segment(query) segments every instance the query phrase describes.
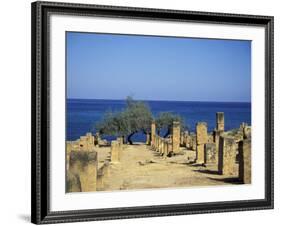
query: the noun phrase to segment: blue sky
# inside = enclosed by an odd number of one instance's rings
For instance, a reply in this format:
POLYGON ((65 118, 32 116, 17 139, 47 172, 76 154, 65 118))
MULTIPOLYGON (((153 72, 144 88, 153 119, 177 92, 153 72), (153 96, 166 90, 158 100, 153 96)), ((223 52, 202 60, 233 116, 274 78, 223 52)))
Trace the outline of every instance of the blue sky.
POLYGON ((118 35, 87 33, 67 32, 67 98, 96 99, 122 99, 131 94, 135 99, 146 100, 167 100, 190 101, 220 101, 251 102, 251 41, 184 38, 128 35, 118 35))

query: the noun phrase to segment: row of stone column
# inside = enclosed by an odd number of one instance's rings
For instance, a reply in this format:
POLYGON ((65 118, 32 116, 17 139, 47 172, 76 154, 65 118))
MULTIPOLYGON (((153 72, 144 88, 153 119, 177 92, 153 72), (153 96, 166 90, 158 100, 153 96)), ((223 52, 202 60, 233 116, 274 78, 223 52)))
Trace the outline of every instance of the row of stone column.
POLYGON ((85 136, 80 136, 80 138, 75 141, 67 141, 66 144, 67 153, 71 151, 92 151, 97 143, 98 138, 92 135, 93 134, 89 132, 88 134, 87 132, 85 136))
POLYGON ((217 120, 216 127, 213 133, 213 143, 208 138, 207 125, 205 122, 201 122, 197 123, 196 128, 196 162, 202 164, 200 163, 209 164, 216 164, 218 169, 218 173, 224 175, 230 175, 232 176, 237 174, 236 165, 238 162, 239 166, 239 171, 238 175, 239 179, 245 183, 251 183, 251 139, 249 135, 249 127, 248 126, 246 131, 243 126, 243 132, 247 131, 248 133, 242 137, 246 138, 238 141, 232 137, 227 137, 224 133, 224 115, 222 112, 218 112, 216 116, 217 120))
POLYGON ((172 153, 177 154, 180 150, 180 142, 181 136, 180 127, 180 123, 176 121, 174 123, 173 121, 172 131, 172 135, 171 140, 169 139, 165 139, 156 134, 156 125, 154 120, 151 125, 151 141, 150 143, 153 149, 154 148, 156 150, 161 150, 160 152, 164 154, 165 155, 167 155, 172 152, 172 153), (165 150, 165 151, 161 151, 163 150, 165 150), (163 149, 162 147, 163 145, 163 149))
POLYGON ((172 152, 172 143, 171 139, 167 138, 163 138, 158 135, 154 135, 154 141, 152 145, 153 150, 158 151, 160 155, 167 156, 172 152))

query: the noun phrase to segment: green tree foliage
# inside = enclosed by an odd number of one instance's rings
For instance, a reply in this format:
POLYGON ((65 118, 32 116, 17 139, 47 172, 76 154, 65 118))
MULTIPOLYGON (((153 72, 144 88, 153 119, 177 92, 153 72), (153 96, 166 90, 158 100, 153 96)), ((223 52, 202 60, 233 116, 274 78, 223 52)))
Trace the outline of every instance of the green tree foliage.
POLYGON ((152 116, 151 112, 149 108, 145 103, 140 101, 136 101, 131 97, 127 97, 126 102, 126 107, 123 111, 119 112, 107 112, 104 117, 103 120, 96 125, 96 129, 102 134, 112 135, 117 136, 127 137, 129 143, 132 144, 131 138, 135 133, 139 132, 148 133, 150 129, 150 127, 152 120, 152 116))
POLYGON ((172 130, 172 126, 174 121, 176 121, 180 122, 181 127, 182 131, 185 129, 184 126, 184 120, 180 115, 174 114, 170 112, 161 112, 155 120, 158 134, 161 132, 159 131, 166 131, 166 134, 163 136, 166 137, 171 134, 172 130))
MULTIPOLYGON (((129 96, 126 100, 126 106, 124 110, 120 112, 115 112, 107 111, 102 120, 96 125, 96 129, 100 134, 109 135, 126 138, 129 143, 132 144, 132 140, 131 139, 134 134, 140 132, 146 134, 150 133, 151 127, 151 123, 153 119, 152 114, 149 108, 145 103, 141 101, 137 101, 133 100, 133 98, 129 96)), ((182 117, 178 115, 168 112, 161 112, 155 120, 158 132, 158 135, 162 131, 166 131, 165 138, 171 133, 172 129, 173 121, 179 121, 183 130, 184 122, 182 117)))

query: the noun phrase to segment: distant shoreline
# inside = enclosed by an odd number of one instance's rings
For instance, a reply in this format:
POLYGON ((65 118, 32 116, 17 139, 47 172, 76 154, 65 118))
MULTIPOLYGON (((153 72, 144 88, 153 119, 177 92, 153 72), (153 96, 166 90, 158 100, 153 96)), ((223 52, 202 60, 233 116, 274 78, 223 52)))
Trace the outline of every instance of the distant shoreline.
MULTIPOLYGON (((229 103, 246 104, 251 104, 251 102, 233 101, 203 101, 205 100, 199 101, 181 100, 147 100, 135 99, 136 101, 151 102, 182 102, 203 103, 229 103)), ((90 100, 97 101, 120 101, 124 102, 127 100, 123 99, 100 99, 76 98, 66 98, 67 101, 92 101, 90 100)))

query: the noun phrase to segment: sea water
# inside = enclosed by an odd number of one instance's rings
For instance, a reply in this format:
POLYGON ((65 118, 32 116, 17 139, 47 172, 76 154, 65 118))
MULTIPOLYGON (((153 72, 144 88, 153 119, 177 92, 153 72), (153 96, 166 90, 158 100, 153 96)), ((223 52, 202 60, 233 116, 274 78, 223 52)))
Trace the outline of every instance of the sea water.
MULTIPOLYGON (((251 126, 251 103, 239 102, 208 102, 186 101, 146 101, 145 102, 149 107, 154 117, 155 117, 161 112, 170 112, 182 116, 186 125, 192 133, 195 131, 196 123, 202 121, 207 122, 209 132, 215 128, 216 124, 216 112, 224 112, 225 118, 225 130, 230 130, 239 127, 242 122, 248 123, 251 126)), ((66 131, 66 140, 75 140, 86 133, 89 132, 96 133, 95 127, 96 123, 100 121, 106 112, 110 111, 115 112, 122 111, 126 106, 126 102, 123 100, 106 100, 84 99, 67 99, 66 108, 66 122, 67 126, 66 131)), ((145 136, 139 132, 132 137, 132 141, 145 141, 145 136)), ((116 138, 110 136, 104 136, 105 139, 111 140, 116 138)))

